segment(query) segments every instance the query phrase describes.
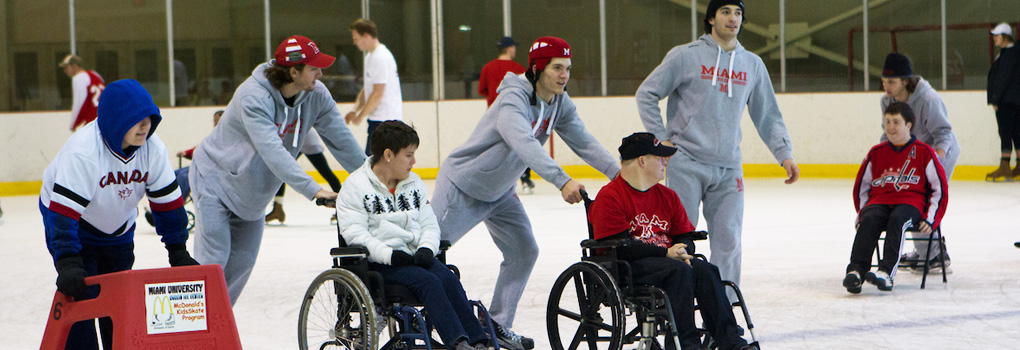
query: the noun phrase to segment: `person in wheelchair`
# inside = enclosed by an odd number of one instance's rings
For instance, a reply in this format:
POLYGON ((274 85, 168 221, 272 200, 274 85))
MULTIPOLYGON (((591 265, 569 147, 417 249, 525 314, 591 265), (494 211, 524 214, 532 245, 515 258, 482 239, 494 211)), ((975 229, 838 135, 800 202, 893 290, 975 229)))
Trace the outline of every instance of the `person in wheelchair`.
POLYGON ((463 350, 476 349, 489 349, 491 341, 474 314, 458 277, 435 256, 440 244, 440 232, 436 217, 428 201, 427 188, 419 176, 411 171, 415 163, 415 153, 420 142, 415 129, 400 121, 385 121, 372 134, 370 147, 372 154, 361 167, 352 173, 339 193, 337 205, 338 223, 344 240, 351 245, 360 245, 368 248, 369 269, 379 272, 386 283, 400 284, 411 290, 422 303, 441 339, 451 349, 463 350))
MULTIPOLYGON (((628 245, 618 248, 618 256, 631 264, 635 283, 654 285, 666 291, 676 319, 682 349, 700 349, 700 338, 694 322, 694 298, 698 299, 706 327, 720 349, 758 349, 757 344, 749 344, 741 337, 717 267, 701 259, 692 258, 695 250, 693 228, 675 191, 659 183, 663 179, 667 163, 677 149, 660 143, 653 134, 642 132, 625 137, 619 149, 622 161, 621 174, 600 190, 588 214, 593 227, 595 240, 628 240, 628 245)), ((666 349, 675 349, 674 341, 666 341, 666 349)))
POLYGON ((908 104, 895 101, 884 110, 884 130, 888 140, 873 147, 861 165, 853 191, 855 209, 859 212, 855 223, 857 231, 843 284, 847 291, 855 294, 861 292, 862 278, 882 291, 891 291, 906 231, 911 228, 916 228, 926 235, 938 228, 945 211, 948 200, 946 173, 934 149, 930 146, 916 139, 910 132, 915 120, 914 112, 908 104), (882 231, 886 232, 883 256, 876 272, 870 272, 872 257, 882 231))

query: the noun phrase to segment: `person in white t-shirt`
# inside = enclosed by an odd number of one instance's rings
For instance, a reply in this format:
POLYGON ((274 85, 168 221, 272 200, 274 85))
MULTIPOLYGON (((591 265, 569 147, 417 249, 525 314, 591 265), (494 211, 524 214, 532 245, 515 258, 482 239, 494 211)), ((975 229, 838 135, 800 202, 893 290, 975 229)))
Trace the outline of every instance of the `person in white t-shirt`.
POLYGON ((356 99, 354 111, 348 113, 345 117, 346 123, 357 125, 367 118, 368 122, 368 137, 366 141, 365 154, 372 155, 369 147, 372 133, 379 124, 388 120, 402 120, 402 98, 396 62, 392 54, 385 45, 379 42, 375 23, 365 19, 359 19, 350 26, 353 41, 359 50, 367 52, 365 59, 363 80, 364 84, 356 99))

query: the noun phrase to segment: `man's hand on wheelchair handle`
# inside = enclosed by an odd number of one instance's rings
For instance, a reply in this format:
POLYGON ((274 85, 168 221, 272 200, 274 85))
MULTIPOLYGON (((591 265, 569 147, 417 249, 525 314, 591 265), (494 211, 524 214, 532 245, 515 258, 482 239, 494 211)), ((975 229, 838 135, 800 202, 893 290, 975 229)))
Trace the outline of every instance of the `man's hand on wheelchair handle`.
POLYGON ((571 179, 561 188, 561 195, 564 200, 565 201, 570 204, 575 204, 584 200, 582 196, 579 191, 584 189, 584 186, 575 180, 571 179))
POLYGON ((334 192, 324 189, 320 189, 314 196, 316 205, 323 206, 330 208, 335 208, 336 200, 338 195, 334 192))

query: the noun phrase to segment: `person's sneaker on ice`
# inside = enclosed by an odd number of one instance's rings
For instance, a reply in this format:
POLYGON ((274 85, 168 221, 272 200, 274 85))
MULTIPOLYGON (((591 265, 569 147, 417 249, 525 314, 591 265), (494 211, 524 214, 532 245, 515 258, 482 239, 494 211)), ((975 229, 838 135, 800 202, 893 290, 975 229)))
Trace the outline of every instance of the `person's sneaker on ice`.
POLYGON ((893 287, 894 282, 892 277, 887 273, 883 271, 880 270, 872 272, 868 272, 865 277, 866 281, 871 284, 875 285, 879 290, 884 291, 891 291, 893 287))
POLYGON ((525 350, 534 348, 534 339, 518 335, 511 330, 500 325, 494 321, 492 322, 501 349, 506 349, 525 350))
POLYGON ((859 272, 853 271, 847 273, 844 279, 842 285, 846 288, 848 292, 856 294, 861 292, 862 281, 859 272))

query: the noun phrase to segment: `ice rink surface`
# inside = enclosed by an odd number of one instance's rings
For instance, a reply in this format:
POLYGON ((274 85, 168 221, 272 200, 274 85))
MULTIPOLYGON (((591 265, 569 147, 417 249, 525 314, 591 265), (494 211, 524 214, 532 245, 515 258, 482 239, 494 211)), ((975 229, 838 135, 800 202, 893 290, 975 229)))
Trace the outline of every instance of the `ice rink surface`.
MULTIPOLYGON (((927 290, 920 290, 921 275, 900 271, 893 292, 880 292, 867 283, 861 295, 849 295, 841 285, 854 234, 851 180, 803 180, 793 185, 784 185, 781 179, 748 179, 745 184, 746 198, 743 237, 743 290, 763 349, 1020 349, 1020 250, 1012 246, 1020 237, 1020 183, 951 182, 949 193, 950 200, 943 228, 952 260, 948 284, 942 284, 940 276, 929 275, 927 290)), ((267 227, 256 268, 234 311, 242 343, 246 349, 295 349, 298 310, 303 292, 315 276, 332 265, 328 250, 337 244, 335 227, 329 225, 330 210, 317 207, 292 191, 286 197, 287 224, 267 227)), ((53 295, 56 273, 46 249, 36 196, 0 198, 4 214, 0 222, 0 349, 38 349, 53 295)), ((549 291, 557 276, 580 258, 579 242, 586 237, 583 205, 566 205, 551 184, 539 182, 535 195, 520 195, 528 212, 541 249, 540 258, 522 299, 513 329, 536 340, 536 349, 549 349, 545 323, 545 310, 549 291)), ((449 251, 449 262, 460 267, 469 297, 488 303, 501 258, 483 226, 478 226, 449 251)), ((136 232, 136 269, 167 267, 167 255, 153 227, 141 221, 136 232)), ((593 195, 606 181, 584 181, 593 195)), ((707 243, 702 243, 698 252, 707 252, 707 243)))

